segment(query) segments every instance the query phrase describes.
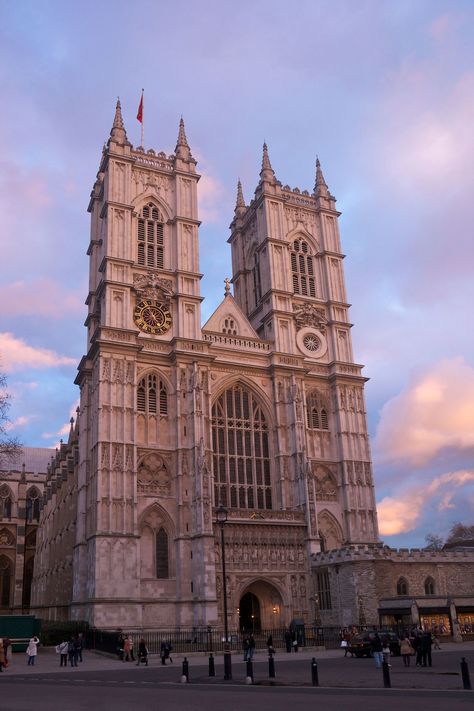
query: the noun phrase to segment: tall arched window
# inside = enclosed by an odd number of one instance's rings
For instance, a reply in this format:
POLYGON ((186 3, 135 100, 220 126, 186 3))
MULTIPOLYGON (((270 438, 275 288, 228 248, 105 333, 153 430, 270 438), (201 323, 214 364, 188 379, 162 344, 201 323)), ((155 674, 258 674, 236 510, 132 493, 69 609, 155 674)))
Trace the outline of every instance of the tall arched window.
POLYGON ((434 595, 435 593, 435 583, 433 578, 432 577, 428 577, 425 581, 424 586, 425 591, 425 595, 434 595))
POLYGON ((293 289, 294 293, 314 297, 316 296, 316 292, 314 268, 314 259, 310 252, 309 246, 307 242, 301 239, 297 239, 293 243, 291 251, 291 262, 293 289))
POLYGON ((0 518, 7 519, 11 519, 12 515, 12 496, 10 488, 5 484, 0 487, 0 518))
POLYGON ((0 607, 10 607, 11 587, 13 565, 9 558, 5 556, 0 556, 0 607))
POLYGON ((159 579, 165 579, 169 577, 169 565, 168 542, 168 533, 162 528, 156 533, 155 545, 156 557, 156 577, 159 579))
POLYGON ((312 391, 307 398, 307 425, 309 429, 320 429, 329 430, 329 419, 328 415, 329 409, 325 400, 318 391, 312 391))
POLYGON ((163 381, 158 378, 155 374, 149 374, 140 380, 137 390, 137 411, 149 414, 153 414, 168 415, 168 402, 166 386, 163 381))
POLYGON ((246 509, 272 509, 272 497, 268 432, 268 424, 261 408, 253 393, 239 384, 223 392, 214 404, 212 410, 213 464, 215 487, 215 504, 246 509))
POLYGON ((397 595, 400 596, 404 596, 408 595, 408 584, 405 578, 401 577, 397 582, 397 595))
POLYGON ((138 223, 138 255, 137 260, 139 265, 155 268, 162 269, 164 265, 164 229, 163 218, 157 207, 153 203, 149 203, 142 208, 138 223))
POLYGON ((32 487, 27 493, 26 506, 26 516, 28 522, 39 522, 40 510, 40 493, 36 487, 32 487))

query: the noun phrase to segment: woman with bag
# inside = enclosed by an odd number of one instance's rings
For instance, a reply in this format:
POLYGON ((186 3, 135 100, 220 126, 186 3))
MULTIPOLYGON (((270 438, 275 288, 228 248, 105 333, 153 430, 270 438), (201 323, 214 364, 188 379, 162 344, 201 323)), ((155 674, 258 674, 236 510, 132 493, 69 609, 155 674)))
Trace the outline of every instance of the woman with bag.
POLYGON ((409 639, 408 635, 405 635, 400 644, 400 653, 403 659, 404 666, 409 668, 410 664, 410 656, 414 655, 415 651, 409 639))

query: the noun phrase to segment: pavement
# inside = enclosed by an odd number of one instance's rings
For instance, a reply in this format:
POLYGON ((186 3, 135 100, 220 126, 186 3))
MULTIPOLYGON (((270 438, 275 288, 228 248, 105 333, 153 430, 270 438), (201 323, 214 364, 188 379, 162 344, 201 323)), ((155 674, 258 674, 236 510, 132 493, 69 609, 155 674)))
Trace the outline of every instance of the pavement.
MULTIPOLYGON (((117 657, 85 649, 83 656, 84 661, 75 668, 59 668, 59 658, 54 649, 40 647, 35 666, 27 666, 27 656, 23 653, 14 654, 10 666, 1 674, 0 683, 8 681, 19 682, 53 681, 67 684, 81 682, 92 684, 126 684, 154 685, 181 683, 183 654, 173 654, 173 664, 162 665, 159 656, 150 654, 148 667, 131 662, 121 662, 117 657)), ((320 687, 328 689, 383 689, 382 671, 376 669, 373 659, 344 657, 344 649, 328 650, 301 648, 298 652, 288 654, 283 650, 277 650, 275 657, 275 679, 268 679, 268 657, 266 651, 256 651, 253 662, 254 684, 260 686, 297 686, 304 687, 312 685, 311 662, 316 659, 320 687)), ((471 682, 474 687, 474 642, 466 642, 461 644, 451 643, 442 644, 442 650, 433 652, 433 664, 431 668, 415 667, 413 658, 410 668, 404 668, 401 657, 392 657, 390 672, 392 690, 415 689, 454 691, 463 689, 460 664, 462 657, 466 659, 470 670, 471 682)), ((246 684, 247 668, 240 653, 232 653, 232 681, 223 679, 223 655, 218 653, 214 655, 216 676, 208 677, 208 654, 192 653, 185 655, 189 665, 189 680, 190 684, 211 685, 246 684)))

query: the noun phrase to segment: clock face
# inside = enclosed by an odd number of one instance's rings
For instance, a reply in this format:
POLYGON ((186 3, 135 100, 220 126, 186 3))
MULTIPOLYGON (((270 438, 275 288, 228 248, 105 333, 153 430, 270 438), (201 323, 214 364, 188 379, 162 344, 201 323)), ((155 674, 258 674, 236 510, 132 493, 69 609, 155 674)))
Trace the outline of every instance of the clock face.
POLYGON ((143 300, 137 303, 134 313, 134 319, 137 326, 143 331, 147 333, 159 335, 166 333, 170 328, 172 324, 172 317, 168 307, 164 304, 159 303, 151 300, 143 300))

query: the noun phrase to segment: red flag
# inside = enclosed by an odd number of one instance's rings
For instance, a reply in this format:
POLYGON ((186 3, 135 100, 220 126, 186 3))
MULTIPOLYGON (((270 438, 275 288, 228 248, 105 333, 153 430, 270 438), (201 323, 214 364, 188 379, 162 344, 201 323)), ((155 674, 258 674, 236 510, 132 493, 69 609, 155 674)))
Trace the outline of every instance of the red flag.
POLYGON ((141 123, 143 123, 143 90, 142 93, 138 109, 137 116, 137 120, 141 123))

